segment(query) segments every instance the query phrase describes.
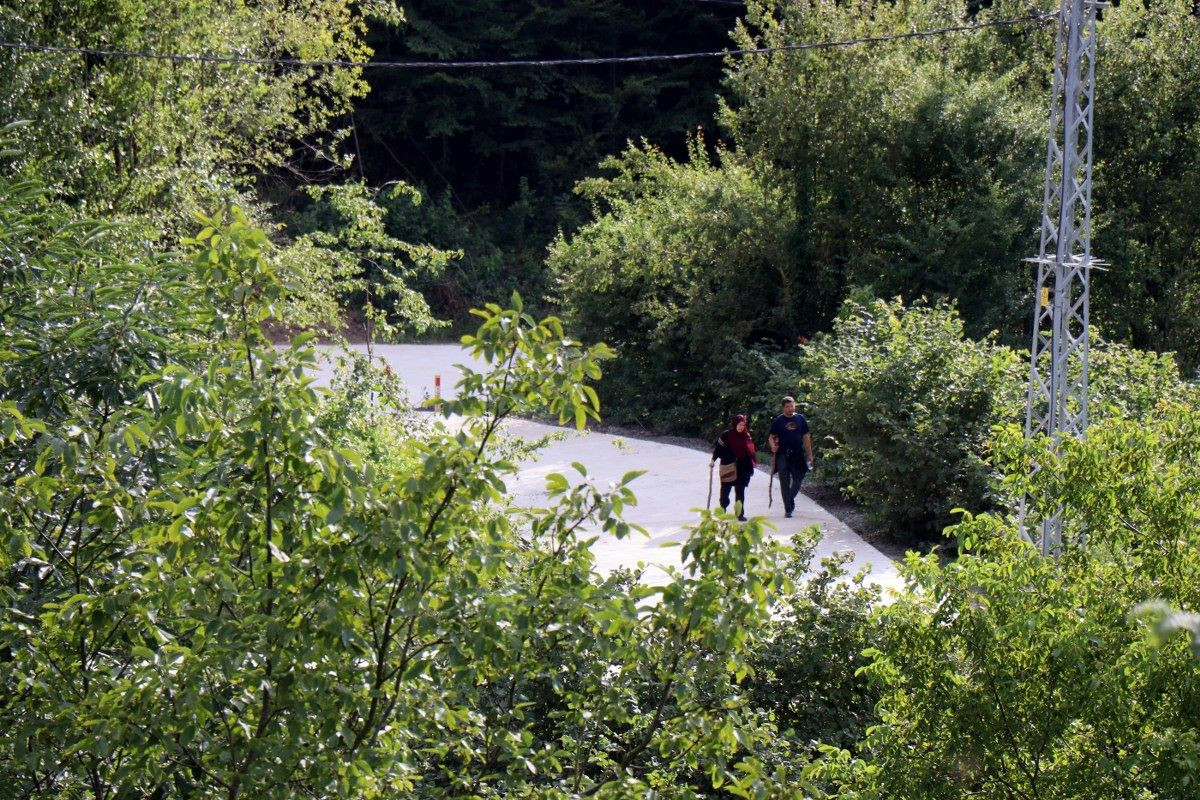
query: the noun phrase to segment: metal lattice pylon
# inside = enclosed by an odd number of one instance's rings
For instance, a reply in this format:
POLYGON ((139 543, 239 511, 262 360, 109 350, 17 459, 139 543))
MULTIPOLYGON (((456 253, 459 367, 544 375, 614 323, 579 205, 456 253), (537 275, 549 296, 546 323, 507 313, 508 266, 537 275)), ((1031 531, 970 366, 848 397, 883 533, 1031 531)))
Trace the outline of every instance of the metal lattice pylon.
MULTIPOLYGON (((1091 210, 1093 102, 1096 50, 1096 10, 1104 4, 1085 0, 1060 0, 1056 41, 1039 255, 1029 260, 1036 265, 1030 374, 1025 432, 1027 437, 1048 434, 1056 445, 1065 437, 1084 437, 1088 419, 1089 270, 1101 263, 1091 255, 1091 210)), ((1043 554, 1057 553, 1062 545, 1062 508, 1039 509, 1036 520, 1029 517, 1030 506, 1028 497, 1021 504, 1021 527, 1028 537, 1036 535, 1025 526, 1036 522, 1043 554)))

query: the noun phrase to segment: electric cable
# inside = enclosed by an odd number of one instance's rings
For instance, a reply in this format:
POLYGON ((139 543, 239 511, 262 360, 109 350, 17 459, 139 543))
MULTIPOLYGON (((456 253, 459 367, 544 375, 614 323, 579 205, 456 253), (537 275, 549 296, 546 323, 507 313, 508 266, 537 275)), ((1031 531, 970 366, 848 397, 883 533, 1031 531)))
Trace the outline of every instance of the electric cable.
POLYGON ((582 66, 676 61, 704 58, 740 57, 778 52, 793 52, 840 48, 923 38, 1002 27, 1037 24, 1056 17, 1058 12, 1042 12, 1019 17, 924 30, 847 39, 714 51, 626 56, 547 59, 452 61, 383 61, 309 60, 285 58, 258 58, 233 55, 164 53, 36 44, 25 42, 0 41, 0 50, 77 54, 97 57, 171 61, 177 63, 187 62, 302 68, 421 69, 431 70, 582 66))

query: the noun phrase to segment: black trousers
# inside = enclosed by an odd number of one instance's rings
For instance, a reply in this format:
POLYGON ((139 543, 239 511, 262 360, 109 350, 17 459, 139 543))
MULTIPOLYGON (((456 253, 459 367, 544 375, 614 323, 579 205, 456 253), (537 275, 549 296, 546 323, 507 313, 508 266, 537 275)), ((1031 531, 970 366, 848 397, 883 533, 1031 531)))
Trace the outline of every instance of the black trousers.
POLYGON ((746 485, 740 481, 733 483, 721 483, 720 504, 723 509, 728 509, 730 502, 731 489, 733 492, 735 501, 741 504, 743 514, 745 506, 745 491, 746 485))
POLYGON ((803 454, 798 451, 781 451, 776 456, 776 468, 779 478, 781 496, 783 501, 785 512, 789 513, 793 512, 795 505, 795 500, 807 471, 807 463, 803 454))

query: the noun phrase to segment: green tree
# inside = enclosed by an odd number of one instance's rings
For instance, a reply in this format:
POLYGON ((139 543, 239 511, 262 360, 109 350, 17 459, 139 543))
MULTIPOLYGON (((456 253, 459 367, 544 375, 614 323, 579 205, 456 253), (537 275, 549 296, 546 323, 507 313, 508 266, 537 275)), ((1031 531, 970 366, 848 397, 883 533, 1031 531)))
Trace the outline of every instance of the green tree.
MULTIPOLYGON (((41 173, 45 182, 87 213, 106 216, 111 213, 151 213, 156 231, 165 224, 178 236, 191 227, 192 214, 221 198, 248 190, 268 171, 325 169, 341 160, 336 147, 345 134, 337 121, 366 90, 360 69, 276 68, 266 64, 225 64, 8 50, 0 62, 0 120, 34 120, 20 135, 21 160, 41 173)), ((398 18, 392 2, 242 2, 238 0, 131 0, 119 3, 83 3, 67 7, 55 2, 34 2, 0 8, 0 31, 4 39, 41 45, 184 54, 214 53, 248 58, 367 59, 371 50, 363 43, 366 17, 398 18)))
POLYGON ((396 183, 381 191, 373 190, 358 182, 351 181, 344 184, 306 187, 312 202, 303 211, 291 214, 285 230, 291 240, 274 259, 295 283, 285 319, 292 329, 339 328, 347 315, 365 322, 367 340, 395 338, 401 332, 420 334, 445 324, 435 320, 424 296, 414 287, 438 277, 458 254, 399 239, 388 233, 386 205, 401 202, 420 206, 423 197, 408 185, 396 183))
MULTIPOLYGON (((795 247, 787 270, 808 288, 798 299, 819 329, 829 325, 851 286, 870 286, 883 297, 898 294, 956 300, 972 335, 1000 327, 1019 340, 1027 290, 1019 259, 1029 254, 1031 221, 1037 221, 1045 122, 1043 95, 1027 91, 1027 65, 995 53, 997 37, 1015 38, 1031 54, 1042 54, 1045 35, 1028 26, 1020 31, 992 32, 856 47, 776 53, 729 62, 726 82, 733 95, 720 116, 739 146, 768 164, 772 180, 794 186, 795 247)), ((908 3, 807 0, 791 3, 752 2, 734 37, 742 47, 776 47, 799 41, 841 40, 961 24, 968 19, 966 4, 955 0, 908 3)))
POLYGON ((733 365, 747 340, 785 338, 794 327, 792 295, 803 291, 779 269, 787 246, 786 193, 764 182, 735 153, 721 152, 719 162, 710 161, 697 139, 688 162, 676 162, 651 146, 634 147, 604 165, 614 174, 581 182, 577 190, 594 205, 594 220, 572 236, 560 236, 553 244, 547 261, 571 329, 586 340, 610 342, 621 355, 600 390, 615 418, 636 419, 654 428, 693 432, 708 429, 718 408, 723 417, 727 399, 714 393, 714 383, 733 365))
POLYGON ((1144 349, 1176 351, 1186 371, 1200 367, 1200 329, 1196 328, 1200 306, 1200 210, 1196 205, 1194 184, 1186 177, 1200 168, 1200 107, 1193 89, 1200 78, 1200 21, 1191 2, 1172 0, 1159 3, 1123 3, 1105 14, 1100 34, 1102 71, 1096 91, 1095 251, 1112 265, 1094 279, 1093 317, 1104 320, 1107 333, 1144 349))
POLYGON ((1131 611, 1152 599, 1191 611, 1200 603, 1196 534, 1200 529, 1200 478, 1193 452, 1200 443, 1200 418, 1194 398, 1190 404, 1166 404, 1142 420, 1120 421, 1092 430, 1086 442, 1068 441, 1056 456, 1048 442, 1025 443, 1015 425, 1003 435, 1000 446, 1015 485, 1033 494, 1035 515, 1063 506, 1068 543, 1087 533, 1087 548, 1069 545, 1059 558, 1045 558, 1019 536, 1011 522, 995 516, 966 517, 956 534, 972 550, 951 563, 911 555, 903 568, 911 589, 882 611, 882 641, 867 672, 881 685, 880 724, 870 731, 855 755, 833 750, 809 775, 827 784, 829 797, 956 798, 966 795, 1007 800, 1020 797, 1181 798, 1194 796, 1200 769, 1200 666, 1178 637, 1157 646, 1148 635, 1149 622, 1131 611), (1030 479, 1026 466, 1034 457, 1044 468, 1030 479))
POLYGON ((986 448, 994 425, 1019 419, 1023 370, 1015 353, 988 340, 978 342, 965 337, 962 320, 954 307, 946 305, 905 307, 898 301, 863 304, 848 301, 831 335, 818 339, 806 354, 812 377, 806 399, 825 473, 860 503, 874 521, 900 540, 936 539, 953 520, 953 509, 992 510, 997 505, 996 481, 986 448))
POLYGON ((572 342, 557 321, 491 305, 465 343, 494 369, 465 373, 446 411, 466 422, 425 427, 379 406, 370 424, 350 423, 355 395, 322 397, 307 374, 316 359, 306 336, 279 350, 262 335, 262 323, 279 317, 287 293, 269 264, 270 241, 234 209, 212 217, 179 257, 134 264, 105 257, 90 227, 49 203, 35 185, 0 181, 4 275, 23 290, 0 319, 0 516, 5 530, 0 566, 0 683, 0 769, 14 794, 37 798, 504 796, 693 797, 721 785, 744 796, 768 794, 763 758, 776 730, 739 690, 771 619, 771 601, 789 585, 781 548, 766 543, 763 524, 705 514, 682 549, 680 566, 660 588, 597 577, 585 530, 631 535, 621 511, 634 501, 630 475, 606 492, 579 475, 549 477, 550 507, 517 512, 503 502, 515 462, 495 444, 506 416, 539 412, 582 425, 598 411, 592 381, 609 351, 572 342))
MULTIPOLYGON (((675 164, 636 148, 606 165, 621 172, 619 178, 582 182, 578 190, 593 200, 593 221, 553 243, 548 261, 570 321, 585 338, 598 336, 619 346, 622 358, 610 376, 635 392, 612 393, 614 413, 680 431, 703 431, 732 407, 765 397, 761 383, 800 378, 785 390, 795 394, 807 381, 793 347, 798 339, 830 328, 851 288, 957 301, 966 330, 977 337, 997 328, 1006 342, 1023 341, 1029 293, 1021 269, 996 269, 998 263, 1018 264, 1030 245, 1028 220, 1037 219, 1045 105, 1029 88, 1039 80, 1023 51, 1043 49, 1044 32, 1002 29, 974 35, 873 46, 775 53, 728 62, 726 83, 733 95, 720 117, 736 144, 715 162, 694 146, 688 163, 675 164), (647 271, 637 264, 646 257, 660 263, 654 284, 632 287, 647 271), (699 413, 681 416, 675 408, 681 395, 699 405, 699 413), (675 283, 661 264, 694 262, 699 268, 681 268, 675 283), (712 225, 727 218, 734 226, 713 237, 712 225), (707 281, 719 281, 728 291, 707 291, 707 281)), ((961 23, 969 12, 961 2, 901 4, 865 2, 751 3, 734 37, 741 47, 781 47, 793 42, 850 38, 961 23)), ((988 14, 1020 14, 1006 5, 988 14)))
MULTIPOLYGON (((733 96, 720 115, 738 145, 773 164, 778 177, 796 184, 797 258, 818 285, 831 285, 829 314, 848 286, 870 286, 880 294, 955 299, 972 336, 996 329, 1006 345, 1025 345, 1031 278, 1018 264, 1034 250, 1045 151, 1052 27, 1024 25, 868 47, 776 54, 730 63, 727 80, 733 96)), ((1194 5, 1184 0, 1161 3, 1120 3, 1102 14, 1095 119, 1095 247, 1113 266, 1094 280, 1093 318, 1111 322, 1106 330, 1117 339, 1145 349, 1176 351, 1185 371, 1196 367, 1194 312, 1197 297, 1196 210, 1187 176, 1196 162, 1197 105, 1192 91, 1200 59, 1194 5)), ((1022 17, 1029 5, 1009 0, 984 5, 947 0, 912 3, 807 1, 795 3, 752 2, 734 37, 745 47, 853 37, 1022 17)))

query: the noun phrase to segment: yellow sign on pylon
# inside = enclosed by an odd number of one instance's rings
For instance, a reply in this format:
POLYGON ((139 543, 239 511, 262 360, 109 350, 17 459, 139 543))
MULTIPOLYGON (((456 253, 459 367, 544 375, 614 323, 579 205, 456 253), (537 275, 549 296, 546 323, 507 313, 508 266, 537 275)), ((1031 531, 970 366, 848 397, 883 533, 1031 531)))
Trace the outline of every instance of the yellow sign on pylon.
POLYGON ((1049 287, 1041 287, 1041 307, 1046 308, 1050 306, 1050 291, 1049 287))

